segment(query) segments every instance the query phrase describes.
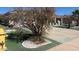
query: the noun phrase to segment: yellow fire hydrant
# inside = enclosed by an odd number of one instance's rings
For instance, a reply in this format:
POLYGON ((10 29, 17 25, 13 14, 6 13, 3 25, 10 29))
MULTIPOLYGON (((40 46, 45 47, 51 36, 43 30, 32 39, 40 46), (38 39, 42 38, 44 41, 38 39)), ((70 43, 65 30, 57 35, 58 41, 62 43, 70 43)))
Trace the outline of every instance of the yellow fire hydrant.
POLYGON ((0 51, 3 51, 7 49, 7 47, 5 46, 6 34, 3 28, 0 28, 0 51))

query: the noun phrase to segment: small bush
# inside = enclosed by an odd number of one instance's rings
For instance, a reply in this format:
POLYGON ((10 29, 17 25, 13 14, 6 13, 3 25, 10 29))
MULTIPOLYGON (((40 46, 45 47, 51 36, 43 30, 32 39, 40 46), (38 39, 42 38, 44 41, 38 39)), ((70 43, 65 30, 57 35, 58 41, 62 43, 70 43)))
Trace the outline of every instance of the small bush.
POLYGON ((19 42, 21 42, 28 39, 31 35, 32 37, 32 34, 28 34, 26 31, 17 29, 15 32, 8 33, 8 39, 11 40, 16 40, 17 44, 19 42))

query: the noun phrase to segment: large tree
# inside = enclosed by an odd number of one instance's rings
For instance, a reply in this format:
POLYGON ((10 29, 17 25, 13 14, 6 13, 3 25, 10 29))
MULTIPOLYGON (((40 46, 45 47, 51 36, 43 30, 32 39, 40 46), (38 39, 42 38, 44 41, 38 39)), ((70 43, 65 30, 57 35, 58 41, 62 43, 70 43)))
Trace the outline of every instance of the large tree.
MULTIPOLYGON (((40 7, 38 8, 12 8, 14 9, 12 14, 9 15, 9 19, 13 21, 14 22, 14 26, 15 25, 19 25, 17 24, 22 25, 18 27, 22 28, 20 27, 25 27, 31 30, 33 34, 33 37, 35 38, 32 38, 35 43, 39 43, 44 42, 44 39, 42 39, 42 35, 44 34, 46 29, 47 29, 51 22, 52 24, 54 17, 54 11, 55 13, 54 8, 50 7, 40 7)), ((17 27, 17 26, 16 26, 16 27, 17 27)))
POLYGON ((72 15, 74 19, 77 23, 76 22, 76 26, 79 26, 79 10, 76 10, 71 13, 74 15, 72 15))

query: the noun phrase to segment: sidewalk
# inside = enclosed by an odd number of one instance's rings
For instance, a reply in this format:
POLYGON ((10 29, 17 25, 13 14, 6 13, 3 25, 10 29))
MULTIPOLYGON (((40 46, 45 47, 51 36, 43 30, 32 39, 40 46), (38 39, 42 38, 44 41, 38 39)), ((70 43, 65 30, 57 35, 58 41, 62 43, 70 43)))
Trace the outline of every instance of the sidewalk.
POLYGON ((71 50, 69 51, 74 50, 79 50, 79 31, 74 30, 70 29, 58 28, 54 28, 56 27, 52 28, 50 29, 52 30, 48 31, 48 35, 45 36, 51 39, 59 42, 63 44, 61 44, 55 47, 48 49, 50 51, 64 51, 65 49, 65 51, 69 50, 67 51, 71 50))
POLYGON ((60 45, 50 49, 47 50, 50 51, 79 51, 79 38, 78 38, 76 39, 75 39, 71 41, 60 45))

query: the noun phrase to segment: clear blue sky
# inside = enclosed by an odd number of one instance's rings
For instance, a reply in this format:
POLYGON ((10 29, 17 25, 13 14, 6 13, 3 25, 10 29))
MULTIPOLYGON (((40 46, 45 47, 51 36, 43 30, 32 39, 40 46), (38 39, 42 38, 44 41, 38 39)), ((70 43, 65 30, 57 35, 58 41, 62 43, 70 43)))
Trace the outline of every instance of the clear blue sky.
POLYGON ((0 14, 3 14, 9 11, 11 9, 8 7, 0 7, 0 14))
POLYGON ((55 7, 56 14, 59 15, 69 15, 73 13, 71 12, 78 9, 79 11, 79 7, 57 7, 56 9, 55 7))
MULTIPOLYGON (((79 9, 79 7, 56 7, 55 10, 57 15, 70 15, 71 14, 73 10, 78 9, 79 9)), ((9 7, 8 7, 0 7, 0 14, 3 14, 11 10, 10 9, 9 7)))

